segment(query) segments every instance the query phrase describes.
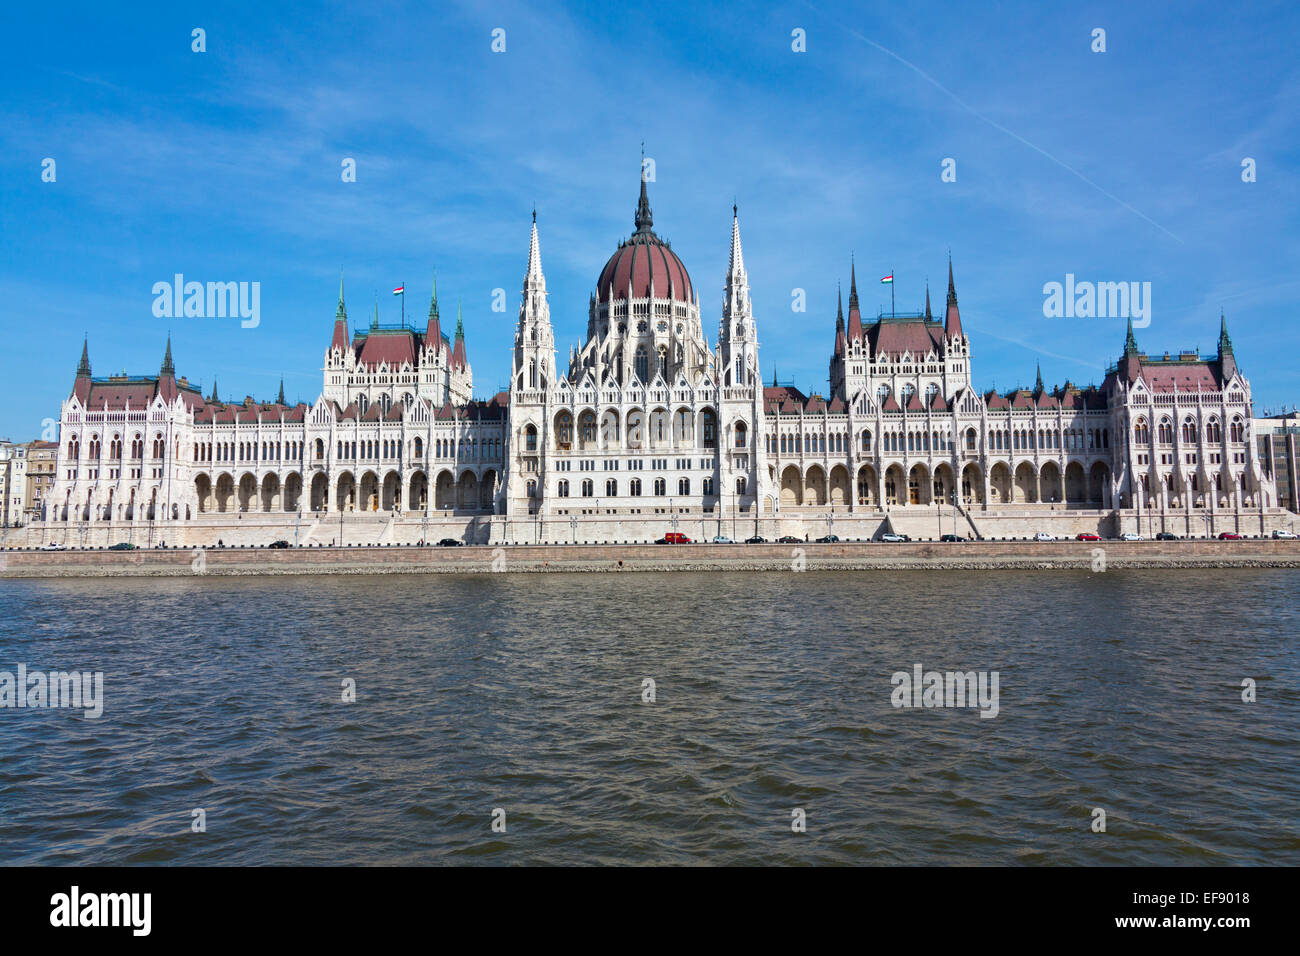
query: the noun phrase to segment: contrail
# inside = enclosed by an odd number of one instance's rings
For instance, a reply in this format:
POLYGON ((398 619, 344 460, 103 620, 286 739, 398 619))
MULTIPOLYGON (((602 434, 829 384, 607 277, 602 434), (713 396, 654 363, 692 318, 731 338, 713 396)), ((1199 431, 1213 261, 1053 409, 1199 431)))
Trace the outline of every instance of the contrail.
MULTIPOLYGON (((1181 239, 1164 227, 1128 203, 1108 191, 1069 165, 1023 137, 979 112, 921 68, 852 28, 839 25, 844 31, 901 63, 950 98, 964 110, 989 125, 1045 157, 1100 193, 1134 214, 1181 244, 1181 239)), ((805 3, 811 9, 820 14, 816 7, 805 3)))

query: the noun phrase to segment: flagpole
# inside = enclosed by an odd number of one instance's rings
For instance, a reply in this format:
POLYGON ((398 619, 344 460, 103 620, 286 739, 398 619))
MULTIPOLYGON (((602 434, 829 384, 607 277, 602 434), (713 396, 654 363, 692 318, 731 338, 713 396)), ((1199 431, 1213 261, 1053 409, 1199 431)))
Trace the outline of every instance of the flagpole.
POLYGON ((896 317, 894 298, 895 275, 895 271, 891 266, 891 279, 890 283, 891 289, 891 317, 896 317))
POLYGON ((403 280, 402 287, 402 292, 401 296, 402 308, 401 316, 403 329, 405 326, 404 312, 405 292, 405 283, 403 280))

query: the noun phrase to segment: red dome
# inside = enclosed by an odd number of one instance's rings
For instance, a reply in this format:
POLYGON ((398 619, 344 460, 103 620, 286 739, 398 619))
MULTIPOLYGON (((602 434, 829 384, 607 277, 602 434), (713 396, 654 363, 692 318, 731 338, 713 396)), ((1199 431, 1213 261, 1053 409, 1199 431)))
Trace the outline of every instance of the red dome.
POLYGON ((669 298, 669 288, 673 300, 690 304, 693 297, 693 287, 687 270, 676 254, 652 230, 653 221, 643 180, 635 222, 637 231, 617 249, 604 266, 597 283, 597 300, 603 302, 610 298, 619 299, 649 297, 652 279, 655 295, 660 298, 669 298))

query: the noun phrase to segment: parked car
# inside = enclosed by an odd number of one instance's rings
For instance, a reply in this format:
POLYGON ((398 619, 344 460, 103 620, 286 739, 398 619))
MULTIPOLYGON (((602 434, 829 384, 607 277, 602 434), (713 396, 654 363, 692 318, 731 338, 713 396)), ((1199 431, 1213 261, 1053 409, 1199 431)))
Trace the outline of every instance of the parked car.
POLYGON ((663 538, 659 539, 656 543, 663 544, 685 544, 694 543, 686 534, 678 532, 670 532, 665 534, 663 538))
POLYGON ((1300 536, 1293 532, 1279 529, 1273 531, 1272 536, 1275 539, 1296 539, 1300 536))
POLYGON ((776 543, 789 544, 795 544, 804 543, 803 540, 795 536, 789 535, 778 537, 776 543))
POLYGON ((49 542, 43 546, 42 550, 51 551, 62 551, 67 550, 66 545, 53 542, 49 542))
POLYGON ((886 532, 880 535, 880 541, 893 543, 898 542, 906 542, 911 540, 908 535, 891 532, 886 532))
POLYGON ((127 542, 120 542, 109 547, 108 550, 119 551, 123 551, 136 550, 137 548, 134 544, 127 542))
POLYGON ((1143 540, 1141 535, 1131 532, 1125 532, 1120 535, 1120 540, 1127 541, 1138 541, 1143 540))
POLYGON ((942 534, 939 540, 942 542, 959 542, 963 540, 961 537, 955 534, 942 534))
MULTIPOLYGON (((1085 541, 1101 541, 1101 536, 1094 533, 1083 532, 1076 535, 1076 540, 1085 541)), ((1040 540, 1048 540, 1044 539, 1040 538, 1040 540)))
POLYGON ((1243 536, 1240 534, 1235 532, 1224 531, 1217 536, 1221 540, 1242 540, 1243 536))
POLYGON ((755 535, 746 539, 745 544, 758 544, 767 543, 766 539, 759 535, 755 535))
POLYGON ((733 544, 734 542, 731 538, 721 535, 713 537, 713 543, 718 544, 733 544))
POLYGON ((833 534, 829 534, 816 539, 817 543, 835 543, 840 541, 839 537, 833 534))
POLYGON ((438 541, 438 547, 459 547, 463 545, 463 542, 458 539, 452 538, 444 538, 438 541))
POLYGON ((1056 541, 1057 539, 1055 535, 1045 532, 1038 532, 1034 537, 1035 541, 1045 542, 1056 541))
POLYGON ((288 540, 277 540, 268 545, 268 548, 275 549, 286 549, 290 547, 288 540))
POLYGON ((1179 536, 1173 533, 1164 531, 1157 533, 1154 537, 1155 540, 1179 540, 1179 536))

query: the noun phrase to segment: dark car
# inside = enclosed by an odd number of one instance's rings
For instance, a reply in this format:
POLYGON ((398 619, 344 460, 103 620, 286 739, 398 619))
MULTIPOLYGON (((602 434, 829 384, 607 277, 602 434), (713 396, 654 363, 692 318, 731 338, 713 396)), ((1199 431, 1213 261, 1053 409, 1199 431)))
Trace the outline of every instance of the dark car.
POLYGON ((120 542, 109 547, 108 550, 119 551, 128 551, 137 549, 134 544, 127 542, 120 542))
POLYGON ((816 539, 817 543, 835 543, 840 541, 839 537, 833 534, 829 534, 816 539))
POLYGON ((1179 540, 1179 536, 1173 533, 1163 531, 1158 533, 1154 536, 1155 540, 1179 540))
POLYGON ((276 549, 286 549, 290 547, 288 540, 278 540, 269 544, 267 548, 276 549))
POLYGON ((955 534, 942 534, 939 540, 942 542, 959 542, 963 540, 962 538, 955 534))
POLYGON ((1242 540, 1243 536, 1239 533, 1226 531, 1220 533, 1217 537, 1221 540, 1242 540))
POLYGON ((444 538, 438 541, 438 547, 458 547, 463 545, 463 542, 457 539, 451 538, 444 538))
POLYGON ((790 544, 793 543, 804 543, 803 540, 797 537, 789 535, 778 537, 776 543, 790 544))
POLYGON ((759 535, 755 535, 745 540, 745 544, 756 544, 767 543, 765 538, 759 535))

